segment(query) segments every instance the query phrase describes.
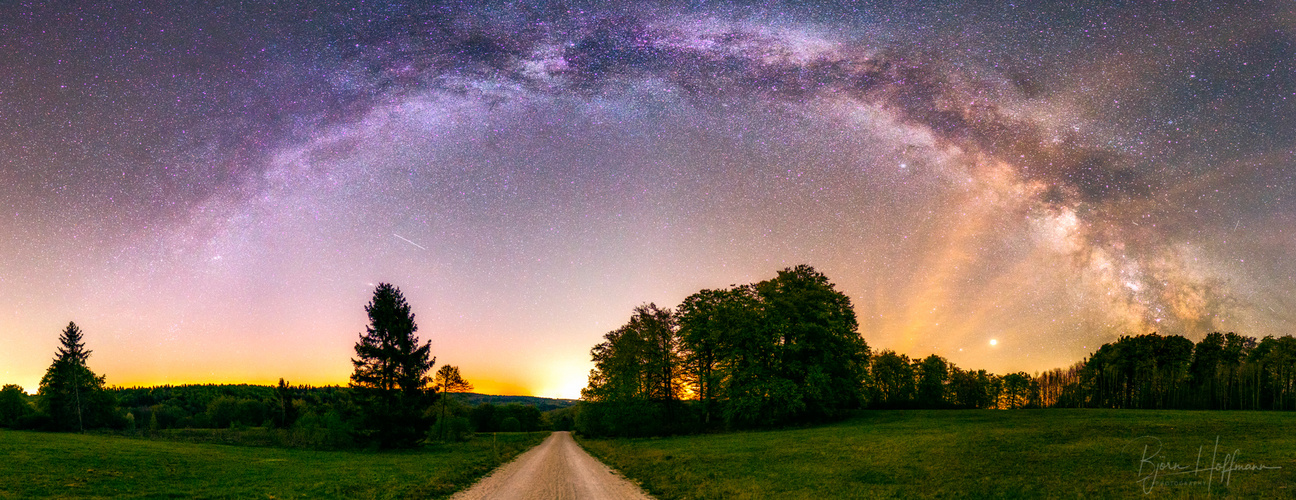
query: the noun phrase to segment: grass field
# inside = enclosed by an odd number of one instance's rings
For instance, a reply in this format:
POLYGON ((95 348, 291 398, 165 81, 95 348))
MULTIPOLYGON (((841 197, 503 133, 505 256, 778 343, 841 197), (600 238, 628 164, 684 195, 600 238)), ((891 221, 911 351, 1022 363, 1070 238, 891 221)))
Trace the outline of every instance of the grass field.
POLYGON ((499 464, 539 443, 548 433, 499 434, 496 444, 490 435, 481 435, 466 443, 444 444, 418 450, 394 452, 324 451, 173 442, 104 436, 0 430, 0 499, 57 498, 235 498, 283 499, 304 498, 443 498, 467 486, 499 464))
POLYGON ((982 411, 871 411, 844 422, 815 428, 649 439, 579 440, 585 448, 662 499, 997 498, 1296 498, 1296 414, 1268 412, 1207 412, 1116 410, 990 410, 982 411), (1154 464, 1177 463, 1153 477, 1154 464), (1245 470, 1247 463, 1282 469, 1245 470))

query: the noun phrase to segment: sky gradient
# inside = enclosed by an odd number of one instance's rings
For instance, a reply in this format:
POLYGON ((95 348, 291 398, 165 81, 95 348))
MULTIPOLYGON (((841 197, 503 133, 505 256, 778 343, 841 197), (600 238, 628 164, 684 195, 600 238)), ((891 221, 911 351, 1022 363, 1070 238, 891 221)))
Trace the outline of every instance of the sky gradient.
POLYGON ((345 385, 373 287, 387 281, 402 289, 439 364, 456 364, 478 392, 575 398, 587 380, 590 349, 645 301, 673 307, 693 291, 770 279, 783 267, 810 263, 852 299, 867 344, 914 356, 939 353, 961 367, 1033 372, 1070 365, 1119 335, 1157 332, 1197 339, 1216 329, 1258 337, 1296 334, 1296 8, 1292 4, 1080 6, 1040 3, 1029 6, 848 4, 813 8, 771 3, 499 3, 429 7, 299 3, 262 6, 117 1, 87 7, 7 6, 0 9, 0 381, 35 390, 68 320, 82 326, 94 369, 112 385, 267 382, 345 385))

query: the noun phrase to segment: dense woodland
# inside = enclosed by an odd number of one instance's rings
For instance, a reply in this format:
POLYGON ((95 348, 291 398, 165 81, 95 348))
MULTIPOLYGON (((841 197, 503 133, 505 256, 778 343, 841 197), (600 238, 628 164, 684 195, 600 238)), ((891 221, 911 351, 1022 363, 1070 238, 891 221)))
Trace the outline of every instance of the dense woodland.
POLYGON ((802 266, 781 271, 771 280, 719 290, 702 290, 688 297, 674 311, 649 304, 636 308, 627 324, 611 332, 590 352, 595 363, 576 421, 577 429, 588 434, 633 436, 761 427, 822 421, 862 408, 1003 409, 1056 407, 1158 409, 1296 410, 1296 340, 1290 336, 1260 339, 1229 333, 1211 333, 1196 343, 1181 336, 1152 334, 1120 337, 1073 366, 1032 375, 1022 372, 1000 375, 959 367, 935 354, 917 360, 889 350, 872 354, 860 335, 849 299, 813 268, 802 266))
POLYGON ((352 382, 346 387, 293 386, 280 378, 277 386, 229 385, 199 385, 128 388, 105 387, 105 376, 96 375, 87 364, 91 352, 85 348, 80 328, 70 322, 59 337, 61 343, 35 397, 29 397, 19 385, 5 385, 0 391, 0 427, 54 431, 82 431, 96 429, 151 435, 182 429, 228 429, 241 432, 238 441, 272 445, 323 448, 367 447, 400 448, 430 442, 468 439, 475 432, 520 432, 553 428, 570 429, 574 420, 564 400, 544 400, 551 409, 546 415, 534 404, 493 404, 492 400, 539 402, 544 398, 500 398, 467 393, 473 388, 454 365, 444 365, 434 372, 435 358, 430 355, 430 344, 419 342, 414 317, 398 288, 385 283, 376 288, 373 300, 365 307, 371 322, 356 344, 352 382))
MULTIPOLYGON (((145 435, 166 433, 182 429, 265 429, 282 433, 277 442, 293 446, 317 448, 341 448, 359 444, 354 437, 359 413, 349 387, 289 385, 279 387, 251 385, 191 385, 121 388, 109 386, 103 393, 112 403, 106 408, 108 417, 86 428, 145 435)), ((452 394, 447 399, 447 417, 441 417, 439 403, 431 408, 433 422, 441 418, 458 426, 461 440, 464 432, 530 431, 571 427, 571 402, 541 398, 515 398, 526 403, 493 403, 494 397, 477 394, 452 394)), ((0 397, 0 427, 43 430, 77 430, 77 426, 59 427, 34 407, 38 396, 28 396, 17 385, 6 385, 0 397)))
POLYGON ((403 447, 431 441, 469 439, 474 432, 576 430, 594 436, 641 436, 778 426, 831 420, 864 408, 1003 409, 1060 407, 1152 409, 1296 410, 1296 339, 1211 333, 1197 342, 1175 335, 1123 336, 1070 367, 1032 375, 1022 372, 1001 375, 961 368, 934 354, 917 360, 889 350, 872 353, 860 333, 851 303, 825 276, 807 265, 782 270, 772 280, 692 294, 673 310, 648 304, 635 308, 628 323, 610 332, 590 351, 595 364, 580 402, 476 395, 454 366, 444 365, 433 373, 434 359, 417 337, 413 314, 396 287, 382 283, 367 308, 371 321, 356 346, 355 373, 348 387, 293 386, 281 379, 277 386, 209 385, 115 388, 90 369, 82 331, 71 322, 60 335, 60 345, 35 397, 14 384, 0 387, 0 427, 62 431, 101 429, 141 434, 183 429, 259 429, 271 444, 324 448, 359 446, 403 447))

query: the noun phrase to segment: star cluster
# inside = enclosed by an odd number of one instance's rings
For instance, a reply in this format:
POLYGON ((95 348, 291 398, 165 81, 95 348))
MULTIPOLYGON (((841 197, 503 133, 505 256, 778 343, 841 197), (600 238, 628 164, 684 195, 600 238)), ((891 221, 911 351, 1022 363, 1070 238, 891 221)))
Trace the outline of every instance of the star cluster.
POLYGON ((336 3, 165 5, 108 2, 71 9, 32 3, 0 13, 0 373, 33 389, 67 320, 83 326, 95 368, 116 384, 295 381, 344 384, 368 294, 380 280, 402 287, 440 361, 458 365, 481 391, 574 397, 584 383, 590 348, 642 301, 673 306, 692 291, 766 279, 783 267, 809 262, 852 298, 869 345, 914 355, 939 354, 962 366, 1001 372, 1067 366, 1118 335, 1155 331, 1197 338, 1215 329, 1257 336, 1291 334, 1296 321, 1296 164, 1296 15, 1289 6, 1180 4, 894 5, 499 3, 427 6, 336 3))

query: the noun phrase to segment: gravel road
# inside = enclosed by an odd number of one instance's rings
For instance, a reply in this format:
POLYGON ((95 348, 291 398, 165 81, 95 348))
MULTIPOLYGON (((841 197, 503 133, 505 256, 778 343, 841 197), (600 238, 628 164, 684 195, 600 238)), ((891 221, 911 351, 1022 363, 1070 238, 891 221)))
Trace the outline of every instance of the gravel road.
POLYGON ((620 476, 579 447, 568 432, 553 432, 544 442, 497 469, 470 488, 454 495, 451 500, 482 500, 486 499, 515 500, 566 500, 571 499, 652 500, 642 489, 620 476))

